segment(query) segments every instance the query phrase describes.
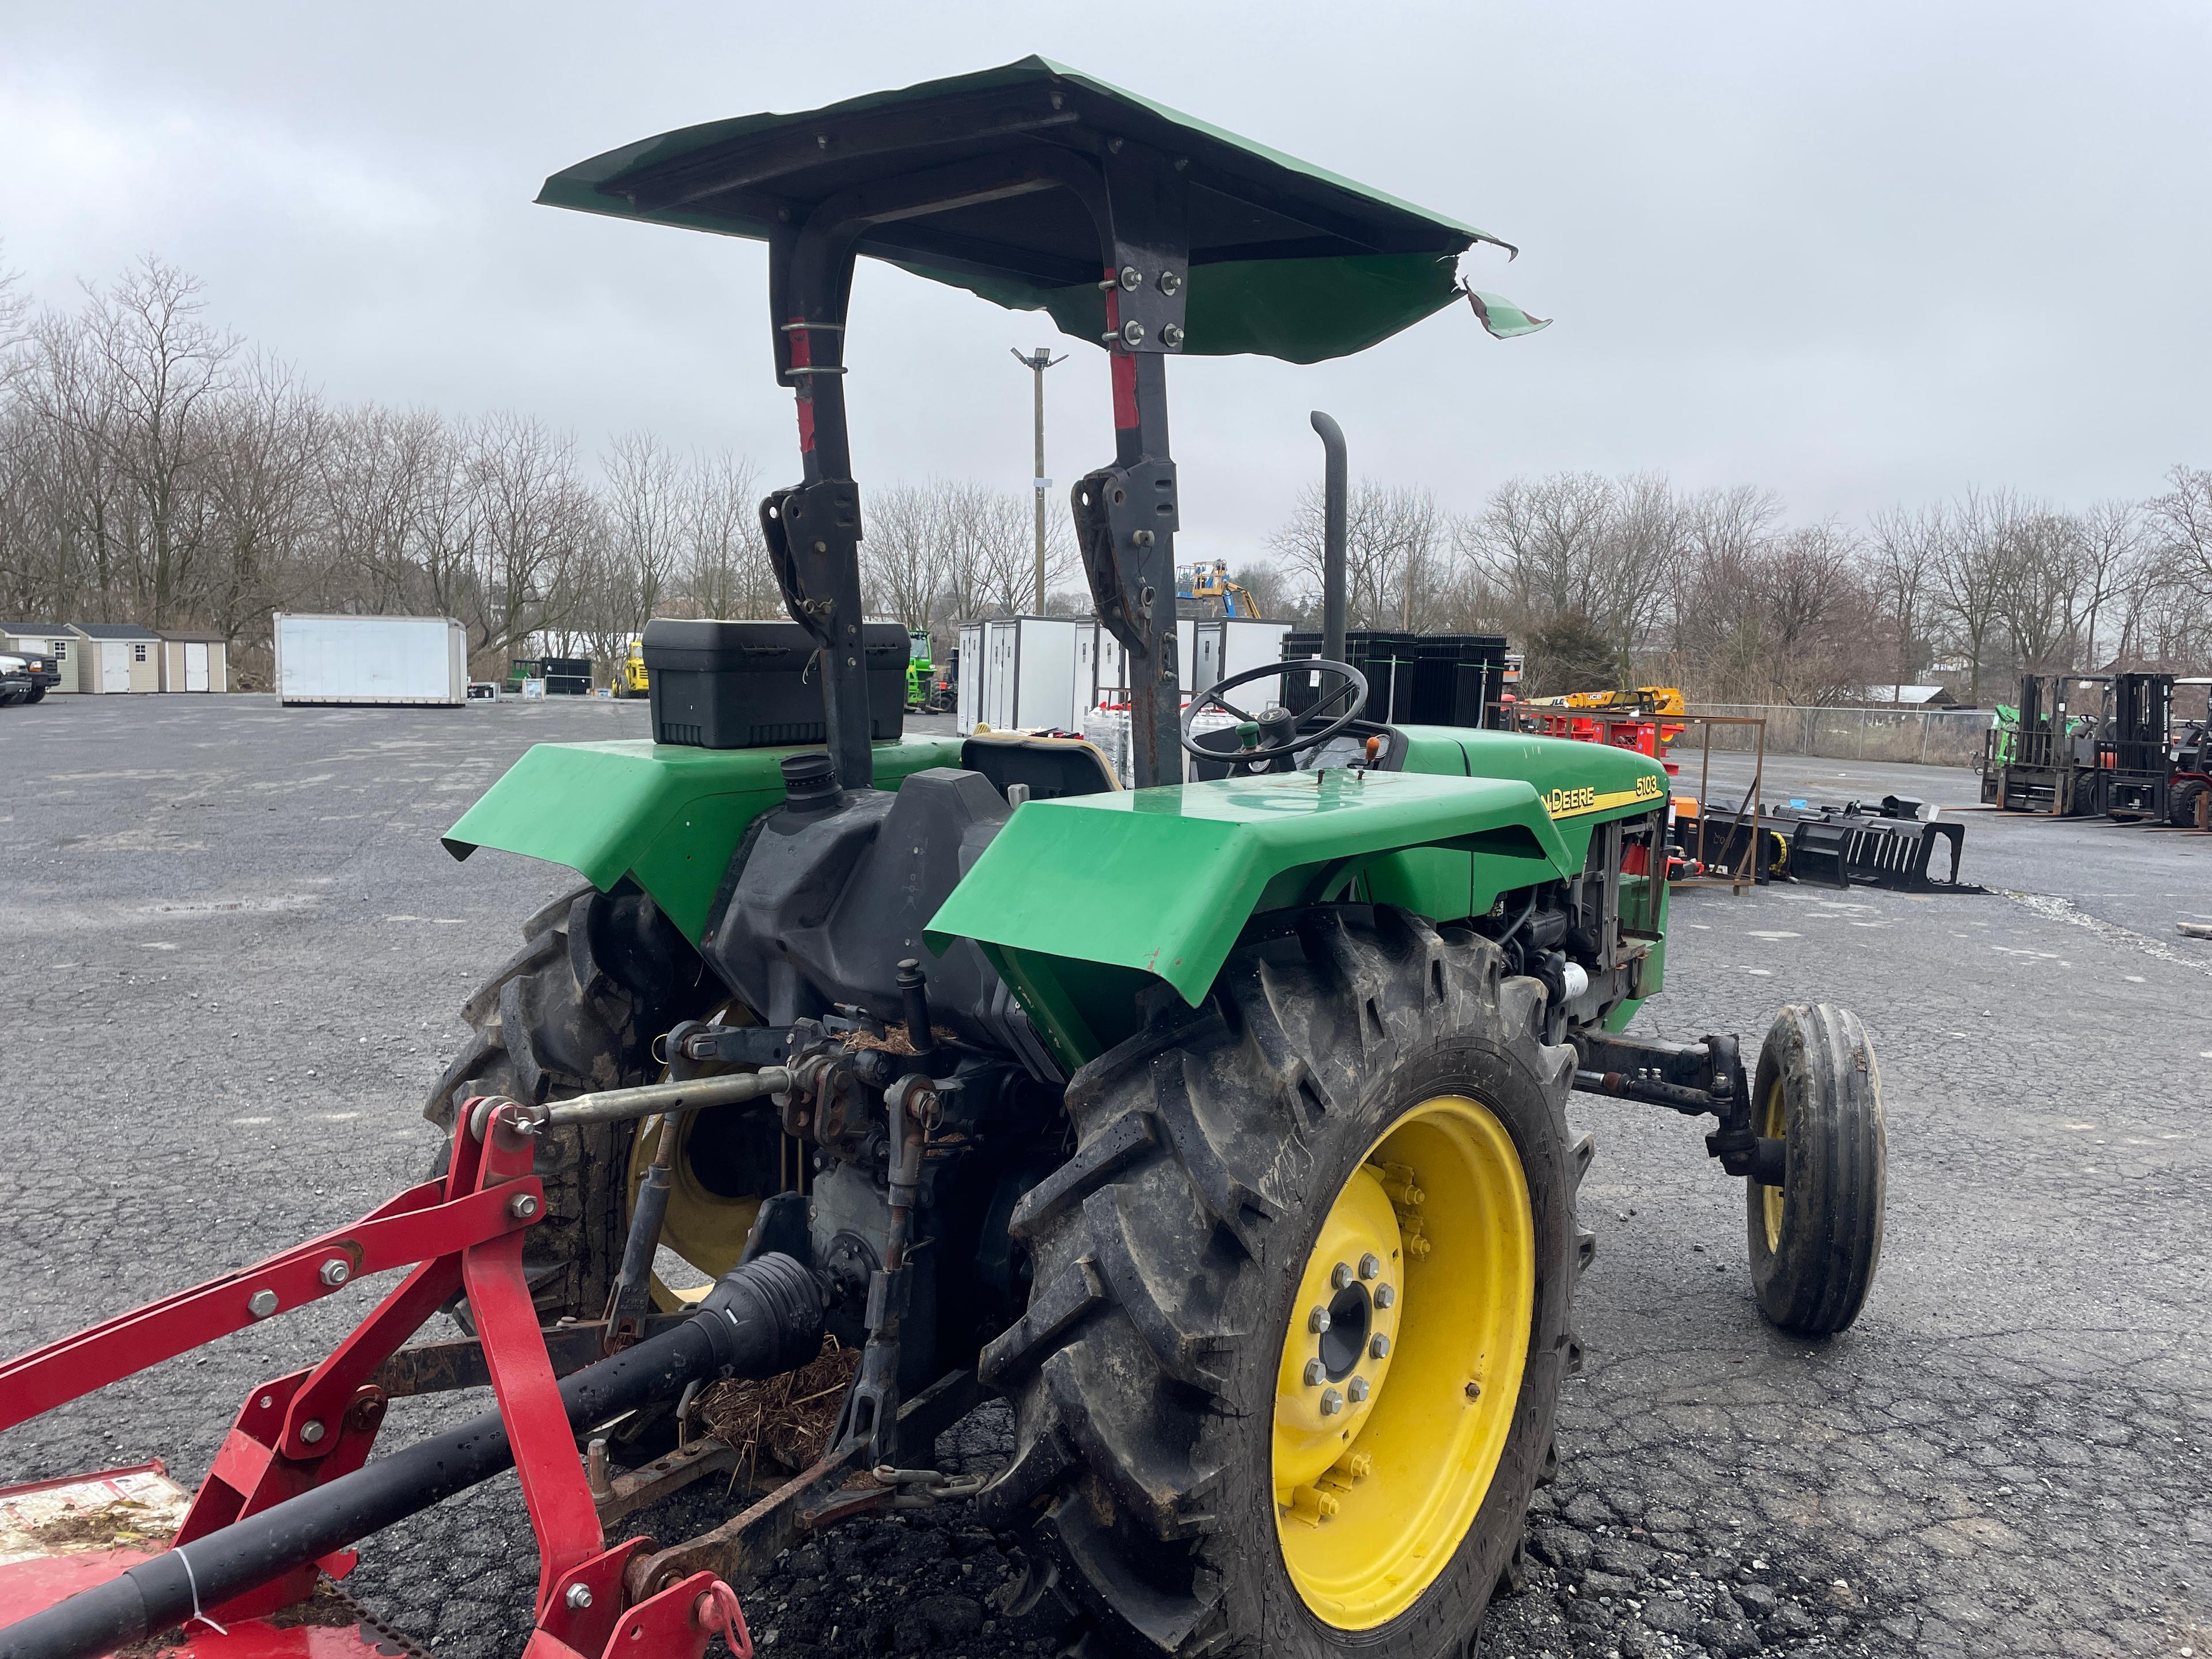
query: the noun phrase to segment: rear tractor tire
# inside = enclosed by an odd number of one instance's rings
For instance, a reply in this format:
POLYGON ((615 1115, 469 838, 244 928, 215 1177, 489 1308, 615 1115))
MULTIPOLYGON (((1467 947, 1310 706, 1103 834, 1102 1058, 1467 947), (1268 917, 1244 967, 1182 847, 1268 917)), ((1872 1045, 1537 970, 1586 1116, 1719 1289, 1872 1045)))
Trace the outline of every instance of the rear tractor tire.
POLYGON ((1104 1643, 1184 1659, 1224 1650, 1382 1659, 1456 1659, 1471 1650, 1493 1591, 1516 1570, 1531 1489, 1548 1474, 1560 1379, 1580 1365, 1570 1304, 1593 1241, 1576 1228, 1575 1194, 1589 1146, 1570 1144, 1564 1115, 1575 1054, 1540 1041, 1545 992, 1534 978, 1504 978, 1495 946, 1393 909, 1325 906, 1237 947, 1200 1010, 1170 1002, 1149 1028, 1079 1072, 1066 1095, 1079 1140, 1072 1159, 1023 1198, 1012 1225, 1033 1254, 1035 1288, 1024 1316, 984 1351, 981 1370, 1018 1402, 1018 1450, 985 1503, 1031 1532, 1030 1594, 1051 1592, 1104 1643))
POLYGON ((1883 1236, 1886 1199, 1886 1137, 1879 1067, 1864 1030, 1854 1013, 1826 1005, 1791 1005, 1782 1009, 1762 1046, 1753 1088, 1759 1134, 1786 1141, 1786 1185, 1778 1188, 1747 1181, 1747 1238, 1753 1281, 1759 1307, 1769 1320, 1784 1329, 1807 1335, 1829 1335, 1848 1328, 1859 1315, 1876 1274, 1883 1236))
MULTIPOLYGON (((472 1097, 497 1094, 531 1103, 650 1081, 661 1069, 653 1045, 678 1022, 702 1014, 723 995, 693 947, 647 896, 626 882, 607 894, 588 885, 555 900, 525 923, 523 948, 462 1006, 471 1036, 433 1090, 424 1116, 450 1133, 459 1106, 472 1097)), ((555 1130, 538 1137, 534 1162, 545 1189, 546 1215, 525 1235, 525 1267, 543 1317, 599 1318, 619 1269, 626 1230, 627 1175, 633 1125, 623 1121, 555 1130)))

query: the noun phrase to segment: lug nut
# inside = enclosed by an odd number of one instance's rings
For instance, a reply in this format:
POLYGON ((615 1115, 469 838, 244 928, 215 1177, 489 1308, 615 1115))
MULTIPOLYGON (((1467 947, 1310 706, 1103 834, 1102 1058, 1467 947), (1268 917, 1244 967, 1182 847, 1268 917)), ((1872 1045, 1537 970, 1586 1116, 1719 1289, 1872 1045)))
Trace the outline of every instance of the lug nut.
POLYGON ((1369 1350, 1370 1356, 1376 1359, 1387 1358, 1391 1348, 1389 1338, 1384 1334, 1377 1333, 1371 1339, 1369 1350))
POLYGON ((1371 1253, 1363 1254, 1358 1265, 1358 1275, 1361 1279, 1370 1281, 1379 1278, 1382 1267, 1380 1258, 1371 1253))
POLYGON ((1330 1282, 1334 1289, 1341 1290, 1346 1288, 1352 1283, 1354 1275, 1352 1267, 1348 1263, 1338 1262, 1332 1270, 1330 1282))
POLYGON ((589 1608, 592 1604, 593 1598, 588 1587, 581 1583, 576 1583, 570 1586, 564 1597, 567 1607, 572 1610, 580 1611, 589 1608))
POLYGON ((1331 1317, 1327 1307, 1316 1305, 1310 1312, 1308 1324, 1310 1331, 1315 1334, 1326 1333, 1331 1327, 1331 1317))
POLYGON ((325 1431, 323 1423, 318 1419, 310 1419, 302 1425, 300 1431, 300 1437, 303 1443, 312 1445, 319 1443, 325 1437, 325 1431))
POLYGON ((324 1285, 334 1288, 343 1285, 350 1277, 350 1264, 343 1259, 333 1258, 323 1263, 318 1276, 324 1285))
POLYGON ((1324 1390, 1319 1403, 1321 1413, 1324 1416, 1332 1416, 1341 1411, 1344 1404, 1343 1399, 1334 1388, 1324 1390))
POLYGON ((526 1193, 514 1195, 507 1206, 509 1214, 515 1218, 526 1220, 534 1217, 539 1211, 539 1201, 535 1195, 526 1193))
POLYGON ((265 1288, 257 1291, 250 1296, 247 1304, 249 1313, 256 1319, 266 1318, 276 1311, 279 1305, 277 1295, 273 1290, 265 1288))
POLYGON ((1305 1387, 1319 1387, 1326 1380, 1326 1369, 1322 1360, 1316 1358, 1308 1360, 1304 1370, 1303 1378, 1305 1387))
POLYGON ((1370 1396, 1370 1386, 1364 1376, 1354 1376, 1349 1382, 1346 1390, 1349 1400, 1355 1404, 1364 1402, 1370 1396))
POLYGON ((1396 1296, 1395 1287, 1388 1283, 1379 1286, 1374 1292, 1373 1298, 1376 1307, 1387 1310, 1395 1305, 1396 1296))

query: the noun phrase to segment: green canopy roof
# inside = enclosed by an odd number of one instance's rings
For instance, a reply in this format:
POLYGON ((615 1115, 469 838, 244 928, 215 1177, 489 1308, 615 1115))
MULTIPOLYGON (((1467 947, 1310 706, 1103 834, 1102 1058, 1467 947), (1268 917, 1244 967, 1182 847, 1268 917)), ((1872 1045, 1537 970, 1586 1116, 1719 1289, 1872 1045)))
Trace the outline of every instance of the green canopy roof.
MULTIPOLYGON (((1501 338, 1547 325, 1501 298, 1459 288, 1455 258, 1478 240, 1512 248, 1480 228, 1427 211, 1038 57, 791 115, 765 113, 694 125, 627 145, 552 174, 536 199, 544 204, 761 240, 830 196, 879 179, 1042 142, 1088 154, 1120 139, 1146 144, 1177 160, 1189 181, 1189 277, 1185 355, 1260 354, 1304 363, 1353 353, 1388 337, 1467 293, 1475 316, 1501 338)), ((1016 310, 1047 310, 1064 333, 1097 342, 1105 325, 1098 236, 1082 204, 1067 191, 969 204, 874 227, 858 251, 1016 310)))

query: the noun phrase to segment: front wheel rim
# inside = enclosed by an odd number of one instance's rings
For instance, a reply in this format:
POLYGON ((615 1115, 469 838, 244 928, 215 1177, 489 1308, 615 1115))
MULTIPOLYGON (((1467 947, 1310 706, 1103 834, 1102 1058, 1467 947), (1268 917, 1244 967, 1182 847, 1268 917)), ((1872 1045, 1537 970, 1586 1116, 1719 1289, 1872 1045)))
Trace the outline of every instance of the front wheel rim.
POLYGON ((1509 1131, 1485 1105, 1448 1094, 1425 1100, 1396 1119, 1343 1184, 1321 1227, 1290 1311, 1279 1368, 1272 1451, 1278 1538, 1288 1577, 1310 1610, 1326 1625, 1349 1631, 1373 1628, 1405 1612, 1437 1581, 1473 1525, 1493 1479, 1512 1426, 1526 1364, 1535 1289, 1534 1234, 1526 1175, 1509 1131))

